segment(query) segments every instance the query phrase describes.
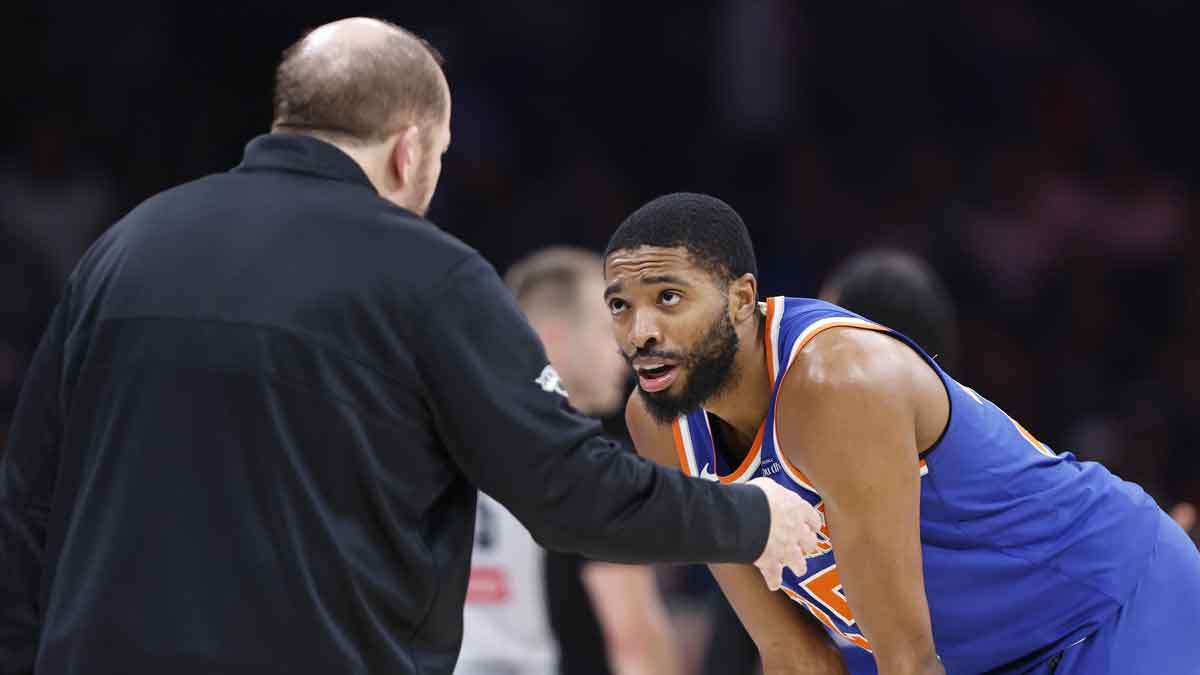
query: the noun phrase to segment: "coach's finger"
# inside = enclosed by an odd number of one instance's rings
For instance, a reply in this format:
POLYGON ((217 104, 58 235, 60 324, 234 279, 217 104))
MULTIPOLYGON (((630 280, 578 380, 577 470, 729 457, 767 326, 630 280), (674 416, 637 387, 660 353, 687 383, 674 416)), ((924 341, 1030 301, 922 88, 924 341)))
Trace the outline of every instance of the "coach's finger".
POLYGON ((782 585, 782 573, 783 565, 777 562, 776 563, 760 564, 758 567, 764 578, 768 587, 772 591, 777 591, 782 585))

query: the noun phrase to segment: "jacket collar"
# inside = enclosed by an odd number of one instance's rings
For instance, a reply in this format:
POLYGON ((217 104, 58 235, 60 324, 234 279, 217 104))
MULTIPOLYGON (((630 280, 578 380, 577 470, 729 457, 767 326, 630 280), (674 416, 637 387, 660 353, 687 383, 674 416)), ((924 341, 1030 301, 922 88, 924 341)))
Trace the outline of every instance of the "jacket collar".
POLYGON ((310 136, 284 133, 271 133, 258 136, 247 144, 241 164, 233 171, 277 170, 302 173, 339 181, 364 185, 375 192, 375 188, 356 161, 332 144, 310 136))

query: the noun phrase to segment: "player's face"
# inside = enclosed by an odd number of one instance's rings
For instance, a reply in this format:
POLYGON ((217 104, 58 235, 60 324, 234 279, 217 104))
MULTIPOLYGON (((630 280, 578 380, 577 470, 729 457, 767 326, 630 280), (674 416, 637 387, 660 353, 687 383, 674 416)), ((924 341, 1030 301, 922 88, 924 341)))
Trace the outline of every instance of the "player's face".
POLYGON ((684 248, 642 247, 613 252, 606 261, 606 302, 612 318, 613 331, 623 354, 637 376, 638 390, 651 414, 663 425, 718 395, 736 379, 735 357, 739 346, 738 336, 731 319, 727 292, 713 273, 695 264, 684 248))

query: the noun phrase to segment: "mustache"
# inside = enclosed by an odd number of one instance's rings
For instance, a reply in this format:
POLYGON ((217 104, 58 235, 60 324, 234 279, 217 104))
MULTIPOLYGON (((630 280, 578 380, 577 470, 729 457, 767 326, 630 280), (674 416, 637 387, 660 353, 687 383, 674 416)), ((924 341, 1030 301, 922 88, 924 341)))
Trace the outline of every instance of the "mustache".
POLYGON ((632 354, 627 354, 622 350, 620 350, 621 356, 626 360, 627 364, 633 367, 633 361, 638 358, 646 358, 653 357, 670 360, 679 363, 686 361, 685 355, 679 352, 674 352, 662 350, 639 348, 632 354))

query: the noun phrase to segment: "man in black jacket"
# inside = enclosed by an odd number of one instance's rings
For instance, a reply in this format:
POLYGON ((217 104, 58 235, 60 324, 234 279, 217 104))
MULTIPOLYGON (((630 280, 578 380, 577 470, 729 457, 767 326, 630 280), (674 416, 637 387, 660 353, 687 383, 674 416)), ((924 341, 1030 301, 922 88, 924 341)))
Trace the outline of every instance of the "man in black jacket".
POLYGON ((477 487, 499 499, 548 547, 620 561, 755 561, 774 587, 784 564, 801 571, 820 516, 771 482, 737 489, 684 478, 617 450, 565 404, 560 381, 496 273, 475 251, 423 220, 449 139, 449 91, 431 48, 401 28, 373 20, 351 19, 320 27, 287 51, 277 73, 275 133, 251 141, 240 167, 158 194, 132 211, 93 246, 73 273, 30 367, 0 472, 0 673, 74 673, 449 673, 458 653, 477 487))

